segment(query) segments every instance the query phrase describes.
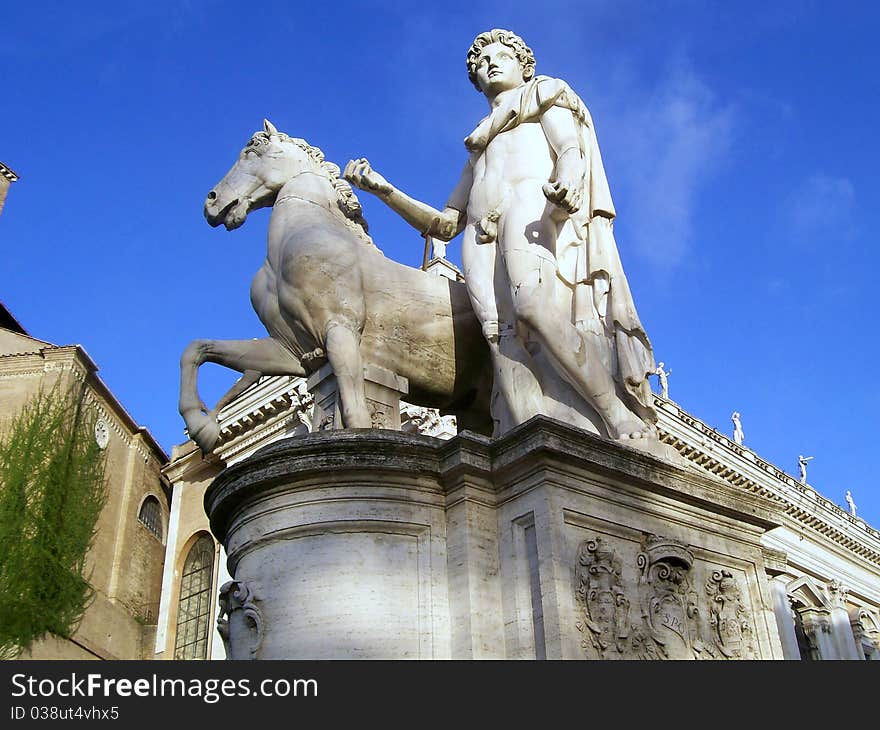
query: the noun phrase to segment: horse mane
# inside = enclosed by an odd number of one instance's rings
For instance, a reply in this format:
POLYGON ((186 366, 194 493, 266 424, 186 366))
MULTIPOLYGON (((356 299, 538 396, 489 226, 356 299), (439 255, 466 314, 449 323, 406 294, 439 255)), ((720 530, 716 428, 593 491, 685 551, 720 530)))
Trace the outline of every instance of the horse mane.
MULTIPOLYGON (((340 168, 335 164, 326 160, 321 149, 311 145, 303 139, 291 137, 283 132, 278 132, 279 139, 291 142, 307 153, 310 159, 326 174, 336 193, 336 202, 344 217, 344 222, 363 240, 370 245, 376 246, 368 232, 368 225, 363 213, 362 206, 350 184, 340 177, 340 168)), ((262 131, 257 133, 253 136, 263 136, 268 140, 269 134, 262 131)))

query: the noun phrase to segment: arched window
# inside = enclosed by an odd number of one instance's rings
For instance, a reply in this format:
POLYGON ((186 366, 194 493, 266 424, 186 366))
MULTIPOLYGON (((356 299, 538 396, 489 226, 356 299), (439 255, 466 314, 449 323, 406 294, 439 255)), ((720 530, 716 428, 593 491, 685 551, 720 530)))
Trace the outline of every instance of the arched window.
POLYGON ((214 541, 204 533, 191 548, 184 563, 179 595, 177 626, 174 655, 174 659, 206 659, 209 639, 211 599, 213 585, 214 549, 214 541))
POLYGON ((143 524, 161 541, 162 539, 162 524, 160 503, 156 497, 149 495, 143 502, 140 509, 138 517, 139 521, 143 524))

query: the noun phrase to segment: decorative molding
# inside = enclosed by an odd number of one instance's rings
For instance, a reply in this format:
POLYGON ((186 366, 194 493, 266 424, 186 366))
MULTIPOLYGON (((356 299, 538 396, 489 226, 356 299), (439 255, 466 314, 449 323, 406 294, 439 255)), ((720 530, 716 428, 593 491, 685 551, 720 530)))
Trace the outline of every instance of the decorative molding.
POLYGON ((769 575, 773 576, 785 574, 789 571, 788 560, 788 556, 786 552, 764 546, 762 546, 761 551, 765 570, 769 575))
POLYGON ((7 180, 11 183, 16 181, 20 178, 13 170, 4 164, 5 163, 0 162, 0 174, 7 180))
POLYGON ((828 584, 827 588, 831 607, 836 608, 846 608, 846 604, 849 592, 849 588, 836 579, 832 579, 828 584))
POLYGON ((796 610, 799 606, 810 608, 819 608, 825 610, 830 608, 829 602, 823 590, 817 586, 815 582, 808 576, 802 576, 785 585, 789 601, 796 610))
MULTIPOLYGON (((875 565, 880 565, 880 532, 820 495, 807 485, 800 484, 795 478, 754 454, 750 449, 735 444, 726 437, 679 408, 667 408, 658 408, 659 417, 658 430, 661 441, 672 446, 683 456, 704 470, 750 492, 766 497, 776 502, 782 512, 812 534, 831 541, 848 552, 857 555, 875 565)), ((660 398, 655 398, 657 406, 664 405, 660 398)))
POLYGON ((262 379, 248 389, 231 404, 219 413, 220 433, 219 442, 213 453, 228 463, 237 459, 258 447, 275 440, 281 434, 291 431, 299 422, 311 431, 313 398, 305 387, 305 381, 291 376, 271 376, 262 379))
POLYGON ((256 659, 264 637, 264 622, 262 613, 257 603, 259 596, 252 583, 240 580, 234 580, 225 583, 220 589, 219 594, 220 612, 217 621, 217 630, 223 641, 228 659, 256 659))
POLYGON ((825 609, 807 608, 800 611, 804 633, 810 641, 812 649, 818 649, 818 637, 820 633, 826 634, 830 634, 831 630, 831 620, 828 611, 825 609))
POLYGON ((622 581, 620 559, 615 551, 605 548, 601 538, 583 541, 578 549, 576 597, 581 607, 582 620, 575 625, 586 636, 581 645, 585 649, 592 648, 601 659, 624 658, 628 649, 630 630, 629 622, 630 600, 626 597, 622 581))
POLYGON ((574 589, 578 615, 575 625, 583 636, 581 647, 590 659, 696 660, 733 660, 758 658, 752 620, 742 594, 742 589, 731 569, 702 567, 709 570, 703 595, 692 588, 696 578, 695 557, 690 547, 676 540, 654 534, 645 534, 640 550, 629 564, 602 536, 585 540, 579 544, 574 571, 574 589))
POLYGON ((714 645, 722 655, 730 659, 754 659, 754 648, 751 642, 753 633, 746 609, 742 602, 740 587, 730 571, 723 569, 713 571, 706 584, 706 591, 710 600, 709 619, 714 645))
POLYGON ((640 658, 651 659, 696 659, 706 647, 699 636, 699 620, 698 597, 691 585, 691 572, 695 558, 688 546, 675 540, 654 534, 647 534, 643 542, 642 550, 637 557, 637 564, 640 570, 639 581, 640 606, 645 632, 640 658))

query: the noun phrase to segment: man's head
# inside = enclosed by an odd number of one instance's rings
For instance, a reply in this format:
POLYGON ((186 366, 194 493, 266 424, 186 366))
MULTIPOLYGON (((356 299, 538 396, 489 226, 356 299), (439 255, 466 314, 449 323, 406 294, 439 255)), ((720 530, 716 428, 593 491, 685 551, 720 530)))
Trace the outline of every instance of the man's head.
POLYGON ((476 37, 468 52, 466 61, 470 80, 479 91, 484 92, 478 83, 477 74, 478 65, 482 50, 493 43, 500 43, 510 48, 513 52, 523 72, 523 79, 527 81, 534 77, 536 59, 532 51, 519 36, 510 31, 501 29, 494 29, 487 32, 482 33, 476 37))

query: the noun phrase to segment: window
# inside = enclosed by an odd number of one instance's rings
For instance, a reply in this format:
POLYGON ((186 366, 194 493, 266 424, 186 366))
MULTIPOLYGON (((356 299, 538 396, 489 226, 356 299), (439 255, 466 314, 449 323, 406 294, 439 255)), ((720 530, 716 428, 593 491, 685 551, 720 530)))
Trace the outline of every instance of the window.
POLYGON ((214 542, 210 536, 203 534, 191 548, 184 563, 180 589, 174 659, 206 659, 209 638, 210 611, 213 582, 214 542))
POLYGON ((143 524, 161 541, 162 539, 162 525, 160 504, 157 498, 151 495, 146 498, 142 504, 138 517, 139 521, 143 524))
POLYGON ((795 633, 797 640, 800 653, 800 659, 806 661, 812 661, 819 659, 817 649, 808 637, 805 631, 804 626, 803 618, 800 612, 795 610, 794 614, 795 628, 795 633))

